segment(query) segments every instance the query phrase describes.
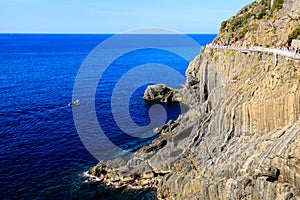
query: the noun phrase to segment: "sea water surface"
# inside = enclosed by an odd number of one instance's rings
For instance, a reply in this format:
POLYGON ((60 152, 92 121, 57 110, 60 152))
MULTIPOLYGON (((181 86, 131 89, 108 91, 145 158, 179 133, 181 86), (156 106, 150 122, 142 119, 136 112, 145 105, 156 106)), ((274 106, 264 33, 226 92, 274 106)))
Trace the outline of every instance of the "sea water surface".
MULTIPOLYGON (((72 108, 67 105, 72 99, 73 86, 76 76, 81 64, 92 50, 100 43, 113 35, 23 34, 0 34, 0 161, 0 169, 1 173, 0 186, 0 199, 138 199, 155 199, 155 193, 151 192, 131 193, 124 193, 111 190, 101 185, 95 184, 82 184, 81 173, 87 170, 98 162, 87 150, 81 141, 74 124, 72 108)), ((126 70, 139 64, 152 61, 153 55, 161 63, 172 66, 183 75, 189 63, 169 53, 146 49, 116 60, 112 65, 120 68, 112 68, 105 73, 111 81, 105 81, 97 88, 95 105, 98 119, 101 119, 101 125, 105 131, 117 134, 119 130, 109 117, 110 107, 105 105, 110 100, 111 84, 117 81, 126 70), (103 99, 103 93, 109 94, 103 99)), ((142 126, 149 124, 149 104, 143 101, 142 96, 147 84, 136 90, 130 101, 129 107, 131 116, 136 123, 142 126)), ((179 105, 173 104, 164 106, 168 112, 168 119, 176 119, 180 112, 179 105)), ((202 46, 211 41, 217 35, 189 35, 202 46)), ((151 142, 155 137, 139 143, 123 140, 120 145, 124 145, 133 150, 140 146, 151 142)), ((108 160, 119 156, 119 152, 112 152, 104 159, 108 160)), ((119 99, 122 101, 122 94, 119 99)))

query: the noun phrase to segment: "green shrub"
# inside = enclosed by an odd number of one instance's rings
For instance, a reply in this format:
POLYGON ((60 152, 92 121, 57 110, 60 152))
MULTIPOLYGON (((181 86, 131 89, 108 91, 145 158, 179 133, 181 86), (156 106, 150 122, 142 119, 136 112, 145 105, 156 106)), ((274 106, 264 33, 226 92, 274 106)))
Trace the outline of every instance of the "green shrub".
POLYGON ((271 2, 271 0, 261 0, 261 2, 260 3, 268 8, 270 8, 271 2))
POLYGON ((247 13, 247 14, 240 16, 236 17, 231 20, 231 24, 230 25, 229 30, 234 32, 241 28, 242 26, 243 28, 246 24, 248 20, 249 19, 253 16, 252 15, 251 13, 247 13))
POLYGON ((243 26, 244 22, 244 19, 242 17, 238 17, 234 19, 233 18, 230 29, 231 31, 235 31, 239 29, 239 28, 243 26))
POLYGON ((272 8, 274 10, 278 10, 282 8, 283 6, 284 0, 274 0, 274 2, 272 8))
POLYGON ((261 10, 257 16, 255 17, 258 19, 262 19, 266 14, 265 10, 261 10))
POLYGON ((287 42, 290 47, 293 39, 298 39, 300 36, 300 26, 299 26, 288 35, 288 39, 287 42))
POLYGON ((227 25, 227 21, 223 21, 221 24, 221 25, 220 29, 223 30, 225 29, 227 25))
POLYGON ((247 34, 248 30, 247 28, 243 28, 239 34, 238 35, 239 39, 243 38, 246 34, 247 34))
POLYGON ((261 0, 261 4, 266 5, 267 3, 267 1, 265 0, 261 0))

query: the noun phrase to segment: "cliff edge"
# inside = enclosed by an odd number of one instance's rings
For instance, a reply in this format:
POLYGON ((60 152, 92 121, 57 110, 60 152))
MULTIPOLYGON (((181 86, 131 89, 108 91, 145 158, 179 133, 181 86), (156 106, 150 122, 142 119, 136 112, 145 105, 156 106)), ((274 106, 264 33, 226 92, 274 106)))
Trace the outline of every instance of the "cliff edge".
POLYGON ((221 23, 220 32, 214 42, 221 43, 243 45, 260 46, 267 47, 287 45, 291 45, 292 39, 300 39, 299 34, 300 36, 300 1, 294 0, 259 0, 261 1, 256 1, 240 10, 236 15, 221 23))
MULTIPOLYGON (((121 159, 104 162, 100 162, 89 170, 89 174, 99 177, 106 184, 116 188, 139 189, 150 189, 157 190, 157 196, 161 199, 258 199, 300 199, 300 94, 299 90, 300 80, 300 60, 296 58, 278 54, 271 51, 253 50, 245 51, 238 49, 208 46, 190 64, 186 72, 187 79, 181 90, 175 94, 181 101, 189 106, 189 110, 177 119, 158 129, 160 136, 149 145, 142 148, 127 162, 121 159)), ((239 33, 240 27, 229 36, 222 30, 214 42, 239 42, 243 45, 256 41, 264 41, 269 45, 273 44, 268 35, 264 35, 259 38, 248 32, 243 37, 236 40, 234 35, 239 33)), ((284 0, 281 5, 272 10, 272 17, 280 20, 286 10, 296 10, 300 8, 298 0, 284 0)), ((288 31, 280 32, 274 41, 285 42, 299 21, 290 23, 288 31)), ((268 1, 261 1, 244 8, 236 17, 259 8, 268 1)), ((267 15, 258 18, 248 23, 255 23, 267 15)), ((229 26, 227 21, 226 26, 222 24, 221 30, 229 26)), ((277 1, 268 2, 274 6, 277 1)), ((280 24, 276 19, 273 24, 280 24)), ((254 28, 258 32, 263 29, 254 28)))

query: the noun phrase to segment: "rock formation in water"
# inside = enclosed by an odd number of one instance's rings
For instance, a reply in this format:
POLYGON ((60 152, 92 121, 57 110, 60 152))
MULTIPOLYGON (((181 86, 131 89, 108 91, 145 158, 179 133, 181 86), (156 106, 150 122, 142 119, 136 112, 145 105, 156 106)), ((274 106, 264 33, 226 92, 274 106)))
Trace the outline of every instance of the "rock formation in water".
POLYGON ((164 103, 177 102, 181 101, 181 95, 179 94, 179 90, 169 87, 164 84, 157 84, 155 85, 151 85, 147 87, 143 97, 144 100, 148 101, 152 101, 159 100, 159 101, 164 103))
MULTIPOLYGON (((300 94, 299 90, 300 80, 300 60, 278 55, 276 56, 269 52, 244 52, 225 49, 211 48, 205 48, 190 64, 186 72, 187 81, 176 95, 179 100, 190 107, 185 114, 180 115, 178 119, 170 122, 156 130, 161 135, 149 145, 142 148, 127 162, 120 158, 115 160, 99 163, 90 169, 89 173, 102 179, 105 184, 118 188, 135 189, 150 189, 157 190, 157 196, 161 199, 198 199, 202 200, 219 199, 259 199, 300 199, 300 94)), ((282 22, 281 15, 283 11, 300 9, 299 0, 285 0, 278 10, 272 10, 274 16, 278 17, 271 23, 276 25, 282 22)), ((143 97, 148 100, 159 99, 168 99, 159 92, 148 92, 143 97)), ((283 30, 277 35, 285 41, 293 28, 283 30)), ((243 41, 251 42, 256 35, 247 33, 243 41)), ((253 11, 259 8, 252 5, 245 11, 241 11, 238 16, 249 10, 253 11)), ((222 31, 215 42, 227 39, 222 31)), ((268 35, 260 35, 262 41, 271 39, 268 35)), ((162 90, 164 95, 171 91, 164 85, 162 90)), ((262 32, 263 29, 256 28, 256 32, 262 32)), ((275 0, 271 4, 279 2, 275 0)), ((258 5, 265 1, 259 1, 258 5)))

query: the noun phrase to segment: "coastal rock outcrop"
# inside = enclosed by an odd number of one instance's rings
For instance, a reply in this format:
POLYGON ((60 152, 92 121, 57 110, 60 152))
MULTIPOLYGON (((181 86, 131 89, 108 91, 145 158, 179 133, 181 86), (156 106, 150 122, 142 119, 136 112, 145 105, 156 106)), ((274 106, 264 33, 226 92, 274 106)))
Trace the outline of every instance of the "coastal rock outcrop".
POLYGON ((177 102, 181 101, 181 96, 180 98, 179 90, 169 87, 164 84, 157 84, 155 85, 151 85, 147 87, 144 94, 143 99, 147 101, 152 101, 159 100, 159 101, 164 103, 177 102))
POLYGON ((300 70, 299 60, 295 60, 291 58, 279 57, 277 67, 272 64, 273 55, 266 53, 254 52, 246 54, 238 51, 229 51, 225 49, 218 49, 206 48, 201 53, 190 65, 186 73, 198 82, 194 85, 187 80, 180 92, 184 94, 182 101, 188 103, 190 107, 187 113, 181 115, 176 121, 172 121, 157 130, 162 135, 148 146, 141 148, 129 162, 117 160, 106 163, 102 162, 90 169, 90 173, 103 179, 109 185, 133 189, 157 189, 158 197, 164 199, 295 199, 300 198, 300 102, 299 84, 300 70))
MULTIPOLYGON (((300 60, 279 55, 275 57, 273 53, 256 51, 244 52, 219 48, 207 47, 190 64, 186 72, 187 81, 174 95, 173 90, 164 85, 148 87, 143 98, 147 100, 161 100, 166 103, 177 100, 189 105, 189 110, 173 121, 155 130, 161 135, 149 145, 142 148, 134 154, 133 158, 128 161, 120 159, 100 163, 90 169, 89 173, 100 178, 107 184, 116 188, 137 189, 150 189, 157 190, 157 196, 161 199, 198 199, 205 200, 252 199, 256 200, 265 199, 275 200, 288 199, 300 199, 300 60)), ((300 1, 285 0, 283 6, 283 10, 287 6, 296 4, 300 1)))

